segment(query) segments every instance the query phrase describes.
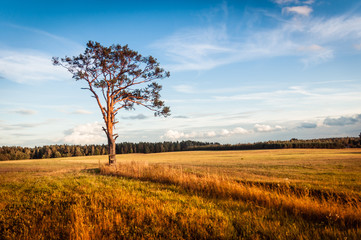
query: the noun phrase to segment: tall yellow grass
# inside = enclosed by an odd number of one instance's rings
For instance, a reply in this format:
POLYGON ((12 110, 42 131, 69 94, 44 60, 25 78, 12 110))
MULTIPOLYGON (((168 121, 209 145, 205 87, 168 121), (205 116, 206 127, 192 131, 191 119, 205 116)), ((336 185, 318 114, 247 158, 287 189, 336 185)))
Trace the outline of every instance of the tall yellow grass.
POLYGON ((338 196, 334 197, 331 193, 329 197, 319 196, 314 196, 305 190, 299 191, 290 188, 285 184, 280 185, 279 188, 270 188, 266 186, 258 186, 250 184, 237 182, 224 175, 218 174, 205 174, 201 175, 184 171, 181 167, 157 164, 148 164, 144 162, 132 162, 128 163, 121 163, 116 166, 111 166, 103 165, 101 168, 101 174, 108 175, 112 175, 154 182, 176 185, 192 193, 208 197, 248 201, 254 202, 264 207, 284 210, 294 215, 303 217, 309 220, 322 221, 332 224, 336 224, 347 228, 361 226, 361 208, 360 199, 350 195, 338 196))
POLYGON ((131 154, 118 156, 122 163, 116 167, 102 166, 101 170, 104 175, 99 175, 98 166, 107 162, 106 156, 0 162, 0 239, 180 239, 349 239, 361 239, 360 209, 361 193, 361 149, 330 150, 290 149, 289 150, 206 152, 185 152, 150 154, 131 154))

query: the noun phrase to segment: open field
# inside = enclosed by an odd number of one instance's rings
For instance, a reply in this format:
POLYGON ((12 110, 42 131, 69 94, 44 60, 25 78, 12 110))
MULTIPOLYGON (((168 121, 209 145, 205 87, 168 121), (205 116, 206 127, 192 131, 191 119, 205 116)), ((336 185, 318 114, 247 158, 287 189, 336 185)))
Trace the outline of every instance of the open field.
POLYGON ((0 239, 201 239, 361 239, 361 149, 328 150, 316 149, 287 149, 280 150, 185 152, 117 155, 119 164, 116 168, 104 166, 108 156, 101 156, 0 162, 0 239))

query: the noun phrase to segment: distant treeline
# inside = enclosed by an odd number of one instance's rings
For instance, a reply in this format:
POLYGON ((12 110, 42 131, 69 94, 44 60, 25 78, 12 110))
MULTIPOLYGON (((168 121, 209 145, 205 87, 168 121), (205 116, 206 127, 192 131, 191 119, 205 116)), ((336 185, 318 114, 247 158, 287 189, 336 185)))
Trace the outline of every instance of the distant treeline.
MULTIPOLYGON (((6 146, 0 147, 0 161, 9 160, 34 159, 68 157, 79 156, 108 155, 108 145, 51 145, 49 146, 36 147, 32 148, 15 146, 10 147, 6 146)), ((150 143, 148 142, 132 143, 125 142, 116 144, 116 154, 139 153, 155 153, 162 152, 185 151, 193 147, 209 145, 211 146, 218 145, 218 143, 201 142, 193 141, 183 141, 179 142, 168 142, 150 143)))
POLYGON ((361 142, 360 138, 350 137, 343 138, 333 138, 315 139, 305 140, 293 139, 285 141, 273 141, 261 142, 242 144, 222 144, 195 146, 190 147, 186 150, 246 150, 269 149, 277 149, 300 148, 319 148, 330 149, 353 148, 361 148, 361 142))
MULTIPOLYGON (((194 141, 168 142, 148 143, 150 142, 130 143, 126 142, 116 144, 116 150, 117 154, 139 153, 154 153, 165 152, 184 151, 207 150, 245 150, 268 149, 304 148, 325 148, 329 149, 344 148, 361 148, 361 143, 360 138, 350 137, 345 137, 343 138, 331 138, 304 140, 292 139, 288 141, 272 141, 241 144, 224 144, 204 142, 194 141)), ((107 145, 49 145, 51 146, 33 147, 35 148, 7 146, 0 147, 0 161, 11 160, 31 159, 54 158, 80 156, 104 155, 108 154, 107 145)))

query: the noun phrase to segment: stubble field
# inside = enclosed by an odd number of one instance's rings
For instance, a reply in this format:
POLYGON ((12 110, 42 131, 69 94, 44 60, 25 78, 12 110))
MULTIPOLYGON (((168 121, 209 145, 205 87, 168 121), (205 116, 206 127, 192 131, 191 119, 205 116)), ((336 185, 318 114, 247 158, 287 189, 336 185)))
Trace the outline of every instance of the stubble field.
POLYGON ((361 239, 361 149, 328 150, 312 149, 288 149, 283 150, 231 151, 175 152, 171 153, 118 155, 118 165, 114 167, 106 166, 107 156, 100 156, 0 162, 0 239, 361 239))

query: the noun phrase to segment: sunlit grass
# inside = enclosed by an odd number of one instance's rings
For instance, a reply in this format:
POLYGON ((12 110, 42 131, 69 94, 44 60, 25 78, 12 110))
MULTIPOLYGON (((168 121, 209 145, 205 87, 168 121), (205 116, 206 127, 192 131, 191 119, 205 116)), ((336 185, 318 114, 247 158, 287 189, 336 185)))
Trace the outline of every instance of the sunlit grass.
POLYGON ((149 164, 130 162, 132 163, 120 164, 116 166, 104 166, 100 169, 102 174, 107 175, 119 176, 143 180, 176 185, 193 194, 199 194, 208 197, 247 201, 251 201, 263 206, 270 208, 283 209, 295 215, 300 215, 312 220, 317 220, 329 222, 337 222, 344 226, 356 226, 361 225, 361 202, 357 195, 345 194, 340 195, 327 192, 315 194, 308 189, 298 189, 292 188, 287 184, 278 184, 271 187, 263 184, 254 185, 256 184, 241 183, 234 181, 223 175, 219 175, 209 174, 201 176, 193 173, 185 172, 180 168, 155 164, 149 165, 149 164))
POLYGON ((346 239, 361 239, 360 214, 361 150, 287 150, 211 152, 184 152, 153 154, 140 154, 118 155, 119 166, 115 169, 106 167, 107 157, 103 156, 0 162, 0 239, 346 239), (116 176, 99 174, 99 166, 103 166, 102 173, 116 176))

